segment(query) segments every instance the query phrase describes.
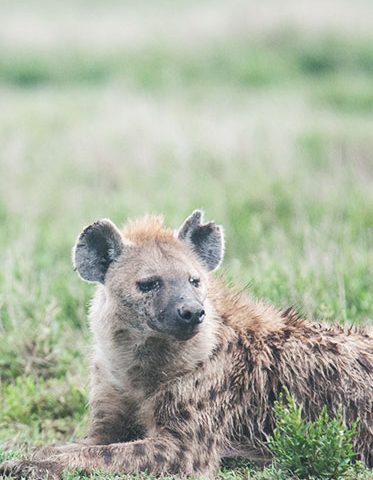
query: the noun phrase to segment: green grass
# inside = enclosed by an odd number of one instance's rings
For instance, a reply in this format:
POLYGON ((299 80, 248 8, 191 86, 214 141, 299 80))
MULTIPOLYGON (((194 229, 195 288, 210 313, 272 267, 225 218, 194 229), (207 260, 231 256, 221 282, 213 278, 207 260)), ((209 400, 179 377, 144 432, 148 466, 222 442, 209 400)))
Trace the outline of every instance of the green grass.
POLYGON ((354 462, 356 455, 354 451, 352 441, 357 434, 358 421, 354 421, 349 429, 343 422, 341 409, 334 419, 329 416, 327 406, 324 406, 316 419, 310 422, 305 422, 302 413, 302 406, 297 404, 286 389, 274 405, 276 424, 274 431, 268 442, 274 457, 274 464, 280 467, 285 472, 301 479, 315 478, 319 479, 336 480, 348 478, 355 478, 362 470, 361 462, 354 462))
POLYGON ((100 52, 88 52, 84 49, 39 52, 24 50, 4 50, 0 58, 0 82, 26 88, 51 84, 70 86, 76 84, 85 86, 106 84, 114 81, 122 84, 153 91, 174 88, 218 88, 223 86, 236 89, 255 88, 298 83, 305 80, 317 83, 321 80, 345 78, 358 75, 368 82, 373 74, 373 40, 352 40, 336 35, 324 35, 320 38, 310 41, 305 39, 297 32, 279 30, 264 38, 243 38, 204 45, 196 51, 182 51, 171 44, 157 44, 145 47, 140 51, 131 52, 126 49, 100 52))
MULTIPOLYGON (((88 48, 89 42, 48 44, 48 35, 22 43, 22 31, 0 51, 0 367, 0 457, 19 454, 36 445, 70 440, 85 434, 89 340, 85 310, 95 287, 82 283, 71 268, 70 249, 83 226, 101 217, 110 217, 120 225, 127 219, 149 212, 163 213, 170 225, 177 227, 194 208, 204 208, 207 216, 225 225, 227 248, 223 270, 226 277, 283 308, 293 303, 306 317, 331 322, 372 324, 373 212, 373 100, 373 36, 350 30, 311 32, 287 25, 263 26, 259 32, 243 34, 239 24, 215 39, 191 38, 190 46, 177 33, 130 47, 125 43, 111 42, 111 22, 134 6, 112 1, 103 22, 105 48, 88 48)), ((221 478, 283 479, 290 478, 273 466, 259 472, 247 464, 222 468, 221 478)), ((223 6, 205 2, 192 4, 192 15, 184 20, 192 25, 203 15, 202 6, 214 17, 223 6)), ((157 24, 153 6, 140 5, 151 27, 157 24)), ((49 10, 40 13, 40 32, 49 31, 49 10)), ((89 6, 77 1, 73 11, 83 20, 89 6)), ((55 27, 69 19, 67 8, 61 4, 55 27)), ((157 16, 169 18, 167 2, 158 1, 157 16)), ((101 20, 100 11, 92 7, 91 16, 81 23, 101 20)), ((8 2, 3 13, 9 13, 17 2, 8 2)), ((79 478, 75 472, 66 478, 79 478)), ((93 478, 108 478, 97 473, 93 478)))

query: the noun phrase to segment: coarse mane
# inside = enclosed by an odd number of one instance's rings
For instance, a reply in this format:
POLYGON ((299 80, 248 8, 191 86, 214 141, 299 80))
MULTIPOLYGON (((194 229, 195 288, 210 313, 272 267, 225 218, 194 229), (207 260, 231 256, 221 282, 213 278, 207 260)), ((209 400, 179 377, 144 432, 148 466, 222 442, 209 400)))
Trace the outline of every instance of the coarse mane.
POLYGON ((176 240, 175 235, 173 230, 164 226, 164 217, 160 215, 148 215, 136 220, 130 221, 123 227, 122 232, 125 237, 136 244, 139 244, 151 241, 160 242, 175 243, 176 240))
POLYGON ((224 319, 225 323, 245 331, 249 330, 258 333, 266 333, 279 331, 285 327, 287 323, 300 325, 304 322, 293 309, 283 311, 265 302, 252 297, 248 289, 244 288, 239 289, 234 287, 227 286, 222 278, 215 279, 210 278, 209 296, 213 303, 219 316, 224 319))

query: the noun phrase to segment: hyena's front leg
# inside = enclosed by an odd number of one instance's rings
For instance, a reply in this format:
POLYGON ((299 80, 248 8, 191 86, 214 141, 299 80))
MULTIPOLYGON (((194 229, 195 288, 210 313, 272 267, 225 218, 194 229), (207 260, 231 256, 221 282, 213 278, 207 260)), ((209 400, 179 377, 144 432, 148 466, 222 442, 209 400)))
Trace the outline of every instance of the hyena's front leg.
POLYGON ((121 443, 136 440, 144 436, 143 428, 139 425, 136 416, 138 408, 135 401, 119 395, 113 390, 106 388, 106 391, 96 396, 90 403, 90 418, 88 436, 83 442, 91 445, 103 445, 115 443, 121 443))
MULTIPOLYGON (((62 471, 78 469, 89 473, 95 470, 119 474, 145 472, 155 475, 170 474, 184 476, 208 477, 213 475, 217 470, 222 454, 224 439, 223 431, 224 419, 219 415, 211 417, 204 412, 197 413, 198 405, 194 408, 188 409, 179 405, 176 413, 167 409, 172 415, 172 421, 168 417, 164 423, 159 416, 156 421, 164 424, 155 428, 155 435, 141 440, 123 443, 116 443, 108 445, 73 445, 64 447, 60 449, 45 450, 46 458, 42 453, 37 454, 32 461, 21 461, 6 465, 0 466, 0 472, 20 478, 40 479, 45 478, 59 479, 62 475, 62 471)), ((161 416, 166 412, 159 409, 158 411, 161 416)))
POLYGON ((87 472, 98 470, 119 474, 124 473, 136 473, 145 471, 154 475, 169 474, 201 476, 211 476, 216 470, 219 464, 220 456, 212 439, 206 438, 206 448, 202 449, 194 438, 184 438, 176 432, 171 431, 164 435, 126 443, 96 446, 88 446, 74 450, 64 452, 50 457, 49 461, 59 464, 65 469, 77 469, 87 472))
MULTIPOLYGON (((7 473, 15 474, 16 478, 43 478, 38 476, 44 467, 45 469, 44 478, 60 478, 63 470, 71 470, 78 469, 87 473, 96 470, 118 474, 146 472, 155 475, 169 474, 174 475, 208 477, 213 475, 217 470, 221 455, 220 449, 221 445, 217 440, 216 433, 211 430, 211 424, 204 422, 202 418, 188 423, 190 428, 185 428, 186 424, 170 425, 160 428, 156 436, 131 442, 106 445, 87 446, 75 445, 60 450, 56 449, 49 451, 53 454, 42 461, 42 454, 34 458, 35 471, 32 471, 32 461, 13 463, 12 470, 8 468, 7 473)), ((186 411, 181 411, 180 414, 186 416, 186 411)))

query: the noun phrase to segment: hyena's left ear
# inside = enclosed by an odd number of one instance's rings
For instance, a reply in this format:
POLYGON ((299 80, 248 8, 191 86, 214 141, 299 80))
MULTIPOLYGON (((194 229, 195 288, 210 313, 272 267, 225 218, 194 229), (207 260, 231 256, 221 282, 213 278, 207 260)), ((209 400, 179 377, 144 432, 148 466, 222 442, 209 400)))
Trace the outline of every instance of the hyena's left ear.
POLYGON ((222 227, 213 222, 203 223, 203 212, 200 210, 195 210, 184 222, 178 232, 178 238, 189 246, 208 270, 212 271, 218 268, 224 256, 224 235, 222 227))

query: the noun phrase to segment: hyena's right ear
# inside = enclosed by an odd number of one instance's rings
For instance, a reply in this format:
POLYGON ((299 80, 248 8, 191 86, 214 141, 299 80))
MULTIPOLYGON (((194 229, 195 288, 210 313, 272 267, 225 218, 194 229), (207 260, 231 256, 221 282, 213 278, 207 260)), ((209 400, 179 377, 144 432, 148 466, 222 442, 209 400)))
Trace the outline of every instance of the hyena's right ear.
POLYGON ((122 253, 124 245, 121 234, 116 226, 109 219, 102 219, 86 227, 79 236, 73 250, 73 262, 74 268, 79 274, 81 278, 87 281, 104 283, 106 273, 111 263, 122 253))

